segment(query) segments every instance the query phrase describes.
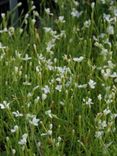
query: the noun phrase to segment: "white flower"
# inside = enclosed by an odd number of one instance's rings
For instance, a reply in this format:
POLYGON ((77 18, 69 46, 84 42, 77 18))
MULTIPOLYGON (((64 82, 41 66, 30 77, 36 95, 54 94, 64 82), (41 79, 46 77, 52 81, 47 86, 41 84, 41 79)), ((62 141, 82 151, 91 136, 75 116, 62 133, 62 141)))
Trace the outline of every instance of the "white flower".
POLYGON ((83 58, 85 57, 81 56, 78 58, 79 57, 73 58, 73 61, 80 63, 81 62, 85 59, 83 58))
POLYGON ((47 94, 43 93, 42 95, 42 99, 43 101, 47 98, 47 94))
POLYGON ((84 22, 84 26, 85 28, 89 28, 89 27, 91 24, 91 20, 88 20, 84 22))
POLYGON ((11 104, 5 101, 4 101, 1 103, 0 104, 1 109, 9 109, 9 104, 11 104))
POLYGON ((15 133, 19 128, 16 124, 12 130, 11 128, 11 133, 15 133))
POLYGON ((34 116, 32 120, 29 121, 29 123, 35 126, 38 126, 39 119, 38 119, 34 116))
POLYGON ((99 101, 103 100, 102 99, 102 95, 100 94, 97 96, 99 101))
POLYGON ((45 94, 51 93, 50 92, 50 87, 49 89, 48 84, 47 86, 46 84, 44 88, 42 88, 42 92, 43 90, 45 94))
POLYGON ((65 23, 64 16, 59 16, 58 20, 60 21, 58 22, 65 23))
POLYGON ((45 8, 45 11, 47 15, 49 15, 53 16, 53 13, 50 12, 50 8, 45 8))
POLYGON ((110 21, 110 14, 105 14, 104 12, 103 17, 106 21, 110 23, 111 19, 110 21))
POLYGON ((103 131, 96 131, 95 133, 95 137, 101 139, 104 133, 103 131))
POLYGON ((77 6, 79 5, 79 2, 74 0, 73 1, 74 5, 77 6))
POLYGON ((51 110, 47 110, 49 111, 45 111, 45 114, 49 116, 51 119, 52 117, 52 115, 51 110))
POLYGON ((48 27, 44 27, 45 32, 51 32, 52 30, 52 28, 48 27))
POLYGON ((52 130, 48 130, 47 133, 47 135, 51 136, 52 134, 52 130))
POLYGON ((28 54, 27 55, 26 53, 24 58, 22 58, 22 60, 27 61, 32 59, 32 57, 29 57, 28 54))
POLYGON ((84 12, 80 11, 82 12, 78 12, 75 8, 73 8, 71 14, 74 18, 75 17, 79 18, 82 14, 84 12))
POLYGON ((91 4, 92 9, 94 9, 95 5, 95 3, 93 1, 91 4))
POLYGON ((90 107, 91 107, 91 106, 93 103, 91 98, 87 98, 89 99, 83 99, 83 101, 85 104, 86 105, 90 107))
POLYGON ((17 112, 12 112, 12 114, 16 117, 22 117, 24 115, 21 113, 18 112, 20 111, 15 111, 17 112))
POLYGON ((107 32, 109 35, 113 35, 114 33, 114 27, 111 25, 110 24, 107 28, 107 32))
POLYGON ((103 112, 105 116, 111 113, 111 110, 108 108, 106 108, 103 112))
POLYGON ((23 133, 21 140, 17 143, 21 145, 26 145, 27 141, 28 134, 26 133, 24 135, 23 133))
POLYGON ((58 85, 54 88, 58 91, 61 92, 62 88, 62 85, 58 85))
POLYGON ((91 89, 94 89, 95 88, 96 82, 94 82, 94 81, 90 79, 88 83, 91 89))
POLYGON ((117 18, 117 8, 114 8, 113 13, 114 11, 114 16, 116 16, 117 18))
POLYGON ((16 154, 16 150, 14 149, 12 149, 12 154, 15 155, 16 154))

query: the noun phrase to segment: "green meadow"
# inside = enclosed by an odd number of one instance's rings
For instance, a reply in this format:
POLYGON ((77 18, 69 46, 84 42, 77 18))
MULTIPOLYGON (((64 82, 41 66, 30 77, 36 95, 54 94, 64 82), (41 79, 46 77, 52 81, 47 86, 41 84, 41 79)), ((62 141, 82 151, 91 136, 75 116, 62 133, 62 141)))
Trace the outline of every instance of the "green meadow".
POLYGON ((84 1, 79 2, 74 0, 54 0, 57 6, 57 10, 44 7, 42 15, 39 15, 34 9, 33 2, 23 20, 19 17, 17 26, 7 26, 11 13, 2 14, 2 20, 0 24, 0 156, 81 156, 117 156, 117 3, 113 0, 99 0, 95 3, 91 3, 84 1), (36 17, 40 18, 41 23, 38 29, 35 27, 36 17))

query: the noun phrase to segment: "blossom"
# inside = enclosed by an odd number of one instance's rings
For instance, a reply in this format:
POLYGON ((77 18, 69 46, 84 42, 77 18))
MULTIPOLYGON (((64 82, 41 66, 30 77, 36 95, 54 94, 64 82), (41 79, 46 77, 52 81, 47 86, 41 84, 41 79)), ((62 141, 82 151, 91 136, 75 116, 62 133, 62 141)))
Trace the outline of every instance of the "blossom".
POLYGON ((22 145, 26 145, 27 141, 28 134, 26 133, 22 135, 22 137, 18 143, 18 144, 22 145))
POLYGON ((80 11, 82 12, 78 12, 75 8, 73 8, 71 14, 74 18, 75 17, 79 18, 82 14, 84 12, 80 11))
POLYGON ((91 20, 90 19, 84 22, 84 26, 85 28, 89 28, 89 27, 91 24, 91 20))
POLYGON ((49 111, 45 111, 45 114, 49 116, 51 119, 52 117, 52 115, 51 110, 47 110, 49 111))
POLYGON ((102 95, 100 94, 97 96, 99 101, 103 100, 102 99, 102 95))
POLYGON ((1 109, 9 109, 9 104, 11 104, 6 101, 4 101, 1 103, 0 104, 1 109))
POLYGON ((95 133, 95 137, 101 139, 104 133, 103 131, 96 131, 95 133))
POLYGON ((12 130, 11 128, 11 133, 15 133, 19 128, 16 124, 12 130))
POLYGON ((50 12, 50 8, 45 8, 45 11, 47 15, 49 15, 53 16, 53 13, 50 12))
POLYGON ((44 85, 46 86, 43 88, 42 87, 42 92, 43 90, 45 94, 46 94, 50 93, 50 89, 48 85, 44 85))
POLYGON ((23 57, 22 60, 27 61, 32 59, 33 58, 28 56, 30 55, 26 54, 25 55, 24 59, 23 57))
POLYGON ((107 32, 109 35, 113 35, 114 33, 114 27, 111 25, 110 24, 107 28, 107 32))
POLYGON ((47 94, 43 93, 42 95, 42 99, 43 101, 47 98, 47 94))
POLYGON ((91 106, 93 103, 91 98, 86 98, 88 99, 83 99, 83 101, 85 104, 86 105, 90 107, 91 107, 91 106))
POLYGON ((20 111, 15 111, 17 112, 12 112, 12 114, 16 117, 22 117, 24 115, 21 113, 18 112, 20 111))
POLYGON ((38 126, 38 122, 41 121, 34 116, 32 120, 29 121, 29 123, 35 126, 38 126))
POLYGON ((58 91, 61 92, 62 88, 62 85, 58 85, 54 88, 58 91))
POLYGON ((60 21, 58 22, 65 23, 64 16, 59 16, 58 20, 60 21))
POLYGON ((78 57, 73 58, 73 61, 76 62, 80 63, 81 62, 84 60, 84 57, 82 56, 78 57))
POLYGON ((96 82, 94 82, 94 81, 90 79, 88 83, 91 89, 94 89, 95 88, 96 82))

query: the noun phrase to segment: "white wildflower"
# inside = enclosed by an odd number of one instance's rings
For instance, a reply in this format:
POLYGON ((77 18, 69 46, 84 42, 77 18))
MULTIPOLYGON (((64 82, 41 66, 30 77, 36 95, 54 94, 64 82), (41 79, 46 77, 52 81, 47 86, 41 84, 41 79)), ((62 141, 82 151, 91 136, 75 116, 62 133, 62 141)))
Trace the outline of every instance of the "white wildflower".
POLYGON ((84 12, 80 11, 82 12, 78 12, 75 8, 73 8, 71 14, 74 18, 75 17, 79 18, 82 14, 84 12))
POLYGON ((101 139, 104 133, 103 131, 96 131, 95 133, 95 137, 99 139, 101 139))
POLYGON ((47 110, 49 111, 45 111, 45 114, 49 116, 51 118, 52 118, 52 114, 51 110, 47 110))
POLYGON ((16 150, 14 149, 12 149, 12 154, 15 155, 16 154, 16 150))
POLYGON ((95 88, 96 82, 94 82, 94 81, 90 79, 88 83, 90 88, 93 89, 95 88))
POLYGON ((18 112, 20 111, 15 111, 17 112, 12 112, 12 114, 16 117, 22 117, 24 115, 21 113, 18 112))
POLYGON ((24 135, 23 133, 21 140, 17 143, 21 145, 26 145, 27 141, 28 134, 26 133, 24 135))
POLYGON ((32 120, 29 121, 29 123, 35 126, 38 126, 38 122, 41 121, 34 116, 32 120))
POLYGON ((91 24, 91 20, 88 20, 84 22, 84 26, 85 28, 89 28, 91 24))
POLYGON ((42 95, 42 99, 43 101, 47 98, 47 94, 43 93, 42 95))
POLYGON ((102 95, 100 94, 97 96, 99 101, 103 100, 102 99, 102 95))
POLYGON ((9 104, 11 104, 6 101, 4 101, 1 103, 0 104, 1 109, 9 109, 9 104))
POLYGON ((108 108, 106 108, 103 112, 105 116, 111 113, 111 110, 108 108))
POLYGON ((45 8, 45 11, 47 15, 49 15, 53 16, 53 13, 50 12, 50 8, 45 8))
POLYGON ((65 23, 64 16, 59 16, 58 20, 60 21, 58 22, 65 23))
POLYGON ((61 92, 62 90, 62 85, 58 85, 54 88, 58 91, 61 92))
POLYGON ((109 35, 113 35, 114 33, 114 27, 111 25, 110 24, 107 28, 107 32, 109 35))
POLYGON ((32 59, 33 58, 28 56, 30 55, 26 54, 25 55, 24 59, 23 57, 22 60, 27 61, 32 59))
POLYGON ((19 128, 16 124, 12 130, 11 128, 11 133, 15 133, 19 128))
POLYGON ((93 103, 91 98, 86 98, 88 99, 83 99, 84 104, 90 107, 91 107, 91 106, 93 103))
POLYGON ((42 92, 43 90, 45 94, 46 94, 50 93, 50 89, 48 85, 44 85, 46 86, 43 88, 42 87, 42 92))
POLYGON ((84 57, 82 56, 78 57, 73 58, 73 61, 76 62, 80 63, 81 62, 84 60, 84 57))

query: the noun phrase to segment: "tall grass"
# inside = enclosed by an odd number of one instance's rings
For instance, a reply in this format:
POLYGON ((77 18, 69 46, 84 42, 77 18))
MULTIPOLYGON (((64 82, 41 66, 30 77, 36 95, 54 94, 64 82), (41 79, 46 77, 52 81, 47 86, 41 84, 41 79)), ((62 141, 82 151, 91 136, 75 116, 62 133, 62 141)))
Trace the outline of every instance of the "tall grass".
POLYGON ((60 0, 56 1, 58 9, 56 14, 47 8, 45 8, 43 15, 40 17, 41 21, 41 27, 38 29, 35 28, 35 19, 37 15, 33 10, 33 6, 32 6, 22 22, 23 28, 21 26, 17 27, 7 26, 8 16, 2 16, 2 20, 0 34, 0 156, 9 156, 13 155, 20 156, 78 156, 88 156, 92 155, 99 156, 103 155, 108 156, 112 155, 116 156, 117 150, 117 128, 116 124, 117 114, 117 63, 117 42, 116 44, 117 36, 117 3, 111 0, 99 1, 90 4, 71 0, 60 0), (30 10, 32 10, 33 14, 30 18, 30 10))

